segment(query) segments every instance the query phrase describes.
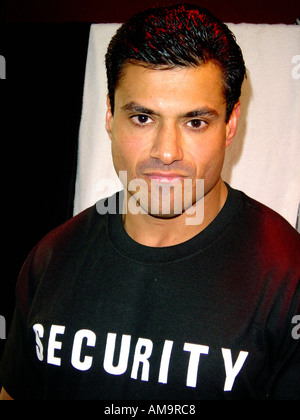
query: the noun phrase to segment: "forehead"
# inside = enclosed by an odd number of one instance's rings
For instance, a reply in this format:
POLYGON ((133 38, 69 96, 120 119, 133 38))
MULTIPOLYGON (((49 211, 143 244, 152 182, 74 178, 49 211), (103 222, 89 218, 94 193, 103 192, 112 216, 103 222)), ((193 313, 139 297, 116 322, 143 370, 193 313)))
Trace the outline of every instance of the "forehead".
POLYGON ((122 107, 129 102, 136 102, 146 106, 151 106, 155 109, 163 110, 164 108, 186 110, 201 106, 208 106, 218 108, 225 108, 225 98, 223 92, 223 84, 222 73, 219 67, 210 61, 209 63, 195 67, 182 67, 154 69, 145 67, 141 65, 131 64, 127 63, 123 69, 122 76, 117 87, 115 94, 115 103, 116 107, 122 107))

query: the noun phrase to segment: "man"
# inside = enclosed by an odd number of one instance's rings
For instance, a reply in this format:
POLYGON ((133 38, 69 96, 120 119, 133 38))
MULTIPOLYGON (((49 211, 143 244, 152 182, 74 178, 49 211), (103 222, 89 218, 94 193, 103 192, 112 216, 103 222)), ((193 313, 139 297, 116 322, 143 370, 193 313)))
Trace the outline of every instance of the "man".
POLYGON ((239 100, 245 69, 242 53, 229 29, 206 10, 191 5, 177 5, 171 7, 150 9, 135 16, 120 28, 110 43, 106 57, 108 88, 106 127, 111 140, 114 165, 124 184, 124 192, 101 202, 80 214, 46 236, 32 251, 22 269, 17 287, 17 303, 14 320, 1 368, 2 398, 33 399, 300 399, 299 298, 299 235, 285 220, 268 208, 226 185, 220 177, 225 151, 235 135, 240 111, 239 100))

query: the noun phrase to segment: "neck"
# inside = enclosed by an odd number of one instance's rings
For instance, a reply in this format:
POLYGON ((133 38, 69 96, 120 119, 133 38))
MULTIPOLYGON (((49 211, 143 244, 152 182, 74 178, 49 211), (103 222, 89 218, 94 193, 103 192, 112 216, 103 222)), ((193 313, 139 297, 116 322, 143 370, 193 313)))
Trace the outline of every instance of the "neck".
POLYGON ((129 213, 125 214, 123 220, 125 229, 130 237, 140 244, 152 247, 164 247, 177 245, 186 241, 197 235, 207 227, 214 219, 220 211, 225 203, 228 191, 224 182, 220 179, 216 185, 204 196, 204 216, 201 224, 191 224, 188 219, 192 220, 190 216, 185 213, 172 218, 161 218, 152 216, 148 214, 133 214, 129 213))

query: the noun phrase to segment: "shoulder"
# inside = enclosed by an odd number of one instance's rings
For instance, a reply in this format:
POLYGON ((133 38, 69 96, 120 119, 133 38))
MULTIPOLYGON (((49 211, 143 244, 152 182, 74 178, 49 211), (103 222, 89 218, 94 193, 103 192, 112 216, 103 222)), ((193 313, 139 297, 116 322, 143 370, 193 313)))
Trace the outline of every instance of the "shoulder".
POLYGON ((63 248, 67 249, 69 245, 73 247, 73 246, 80 241, 88 241, 91 234, 105 225, 105 217, 98 214, 94 205, 75 216, 51 231, 44 237, 40 240, 36 247, 36 251, 42 252, 48 250, 56 250, 63 248))
POLYGON ((262 250, 265 257, 269 256, 276 257, 283 263, 286 258, 287 260, 293 259, 294 264, 298 264, 300 269, 299 253, 300 251, 300 234, 291 226, 289 222, 276 212, 265 205, 247 196, 246 194, 242 193, 244 205, 243 208, 243 213, 245 216, 246 224, 244 227, 249 234, 262 250))
POLYGON ((252 217, 254 222, 261 227, 268 226, 271 233, 275 234, 275 236, 279 234, 284 236, 286 235, 292 238, 299 243, 300 235, 292 225, 278 213, 267 206, 259 202, 243 193, 242 194, 246 210, 252 217))
POLYGON ((116 214, 120 200, 122 201, 122 195, 120 193, 116 193, 111 196, 100 200, 92 206, 81 212, 47 234, 38 244, 38 249, 49 248, 55 248, 62 247, 66 248, 69 244, 73 246, 77 243, 80 245, 85 244, 90 241, 102 232, 107 232, 108 220, 108 216, 111 214, 116 214))
POLYGON ((50 232, 39 241, 29 254, 21 269, 16 287, 16 295, 18 304, 23 315, 27 314, 33 298, 38 287, 46 282, 49 286, 53 287, 53 282, 59 282, 65 273, 75 273, 85 255, 96 250, 95 243, 104 244, 108 229, 108 219, 107 215, 101 215, 97 212, 96 205, 94 205, 67 221, 50 232))
POLYGON ((107 215, 101 215, 97 212, 96 205, 85 210, 51 231, 40 240, 32 250, 28 256, 21 270, 20 277, 29 277, 39 280, 50 265, 62 266, 67 261, 75 260, 77 256, 81 254, 86 249, 94 242, 96 237, 107 231, 107 215))
POLYGON ((112 207, 112 203, 119 203, 122 194, 116 193, 109 197, 98 201, 92 206, 81 212, 53 230, 43 237, 32 251, 31 256, 35 263, 35 267, 44 266, 51 259, 55 256, 56 261, 76 255, 91 249, 95 243, 103 243, 108 236, 108 222, 110 214, 115 214, 118 210, 117 205, 112 207))

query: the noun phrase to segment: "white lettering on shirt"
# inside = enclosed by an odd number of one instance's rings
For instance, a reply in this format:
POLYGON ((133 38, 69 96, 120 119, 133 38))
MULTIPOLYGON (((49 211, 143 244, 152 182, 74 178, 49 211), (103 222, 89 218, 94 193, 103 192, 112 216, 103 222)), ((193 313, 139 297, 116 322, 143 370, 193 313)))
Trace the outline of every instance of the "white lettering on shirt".
POLYGON ((48 356, 47 360, 48 364, 52 364, 58 366, 62 365, 61 364, 61 360, 60 358, 55 356, 55 350, 60 350, 62 347, 62 342, 58 341, 56 341, 56 336, 64 334, 65 328, 64 326, 56 325, 52 325, 50 332, 48 347, 48 356))
MULTIPOLYGON (((121 375, 128 371, 130 350, 133 357, 130 377, 135 380, 149 381, 151 366, 151 358, 155 344, 150 339, 144 338, 138 338, 135 347, 131 336, 123 334, 121 337, 121 344, 118 353, 116 350, 117 333, 107 333, 103 362, 103 367, 105 372, 112 375, 121 375)), ((33 326, 33 331, 35 335, 36 351, 37 358, 40 362, 44 362, 55 366, 61 366, 63 352, 64 336, 66 327, 59 325, 52 325, 49 334, 48 345, 44 345, 45 335, 45 330, 42 324, 38 323, 33 326), (44 356, 44 351, 47 351, 46 362, 44 356)), ((97 338, 95 333, 88 329, 81 329, 74 334, 72 350, 70 358, 71 364, 76 370, 83 371, 89 370, 93 365, 95 349, 97 338), (87 347, 92 348, 89 351, 90 355, 87 355, 87 347)), ((190 352, 188 366, 186 370, 186 386, 196 388, 198 376, 201 378, 201 367, 199 367, 201 355, 205 355, 209 358, 209 346, 192 343, 184 343, 183 352, 190 352)), ((235 363, 232 362, 232 353, 231 349, 221 348, 226 376, 224 384, 224 392, 230 392, 234 385, 236 379, 242 369, 249 354, 248 352, 240 351, 235 363)), ((165 340, 162 350, 160 361, 157 383, 167 384, 170 364, 171 364, 173 347, 174 342, 170 340, 165 340)), ((177 370, 183 368, 182 366, 177 366, 177 370)))
POLYGON ((191 387, 196 387, 197 383, 198 370, 200 358, 201 353, 202 354, 206 354, 206 356, 209 352, 209 347, 207 346, 200 345, 189 343, 185 343, 184 346, 184 351, 188 351, 190 352, 190 356, 188 370, 187 375, 186 386, 191 387))
POLYGON ((90 356, 85 356, 82 362, 81 359, 81 354, 82 350, 83 340, 86 339, 87 341, 86 345, 91 347, 95 346, 96 340, 96 336, 94 332, 90 330, 82 329, 77 332, 74 337, 73 348, 72 353, 71 362, 74 367, 79 370, 84 371, 89 370, 92 365, 93 358, 90 356))
POLYGON ((173 341, 167 340, 165 340, 164 346, 161 359, 159 374, 158 382, 161 383, 166 384, 168 379, 168 375, 169 369, 170 359, 173 346, 173 341))
POLYGON ((148 360, 151 355, 153 347, 153 344, 151 340, 142 338, 139 338, 137 343, 136 345, 133 364, 131 375, 131 378, 136 379, 137 379, 138 371, 140 364, 142 365, 142 369, 141 380, 144 381, 148 381, 149 375, 150 365, 148 360), (144 352, 141 351, 143 347, 145 348, 144 352))
POLYGON ((234 366, 232 366, 232 361, 231 350, 222 348, 222 352, 224 361, 226 374, 226 378, 224 386, 224 391, 226 392, 231 391, 236 377, 242 368, 248 355, 248 352, 241 351, 238 356, 238 357, 234 366))
POLYGON ((106 372, 113 375, 121 375, 126 372, 127 368, 130 348, 131 336, 127 335, 122 335, 121 347, 120 352, 118 365, 116 366, 113 365, 113 361, 115 352, 115 348, 116 338, 117 334, 113 333, 108 333, 107 338, 103 366, 106 372))
POLYGON ((43 346, 41 341, 40 338, 43 338, 44 334, 44 327, 40 324, 35 324, 33 327, 34 333, 35 331, 36 345, 36 351, 37 357, 39 361, 43 361, 43 346))

